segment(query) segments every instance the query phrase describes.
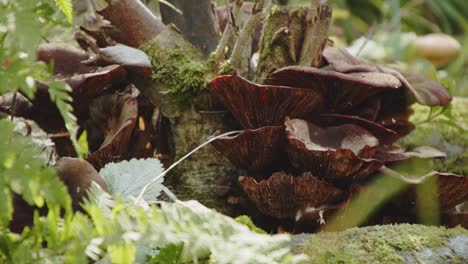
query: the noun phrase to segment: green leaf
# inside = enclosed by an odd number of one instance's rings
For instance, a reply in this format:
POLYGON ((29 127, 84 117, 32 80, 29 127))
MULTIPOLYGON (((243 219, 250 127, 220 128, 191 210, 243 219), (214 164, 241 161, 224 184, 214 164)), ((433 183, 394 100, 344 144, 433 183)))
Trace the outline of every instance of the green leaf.
POLYGON ((73 9, 72 3, 71 0, 55 0, 55 2, 57 6, 66 16, 69 22, 72 23, 73 9))
MULTIPOLYGON (((159 175, 163 172, 163 167, 161 163, 158 159, 152 158, 154 159, 133 159, 129 161, 124 161, 117 163, 108 163, 99 173, 106 183, 113 197, 117 197, 119 196, 125 199, 131 196, 136 198, 142 190, 145 185, 153 180, 153 178, 159 175)), ((163 184, 164 179, 162 176, 158 181, 151 185, 147 190, 143 196, 144 200, 149 203, 153 203, 157 201, 157 198, 160 194, 163 188, 163 184)))
POLYGON ((149 258, 149 263, 154 264, 176 264, 181 263, 181 257, 184 246, 184 245, 185 244, 182 243, 178 244, 171 244, 161 249, 160 250, 159 254, 154 256, 150 259, 149 258))
POLYGON ((14 132, 14 125, 10 120, 0 119, 0 173, 1 177, 0 184, 0 197, 2 204, 0 211, 0 229, 9 223, 4 221, 10 219, 12 204, 12 192, 19 194, 27 203, 41 207, 46 203, 50 206, 58 206, 66 209, 68 213, 71 209, 71 202, 67 190, 59 178, 50 167, 44 167, 45 161, 38 157, 41 150, 35 146, 30 137, 20 135, 14 132))

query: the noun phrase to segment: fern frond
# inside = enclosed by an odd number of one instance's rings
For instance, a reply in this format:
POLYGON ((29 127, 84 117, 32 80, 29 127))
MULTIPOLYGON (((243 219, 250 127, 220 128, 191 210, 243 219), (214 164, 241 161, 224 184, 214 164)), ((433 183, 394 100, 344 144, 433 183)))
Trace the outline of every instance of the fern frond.
MULTIPOLYGON (((79 150, 79 145, 77 140, 75 136, 77 131, 76 122, 76 118, 73 113, 73 109, 72 104, 73 99, 70 94, 71 93, 71 89, 69 85, 63 81, 53 81, 47 84, 49 88, 48 91, 50 95, 51 99, 56 105, 60 112, 65 122, 66 127, 71 135, 70 138, 72 140, 75 150, 79 150)), ((81 151, 77 151, 77 153, 82 153, 81 151)))
POLYGON ((73 12, 73 8, 71 0, 55 0, 56 6, 66 15, 67 19, 70 23, 72 22, 73 12))
POLYGON ((14 132, 14 124, 8 120, 0 119, 0 185, 0 229, 6 225, 11 218, 12 208, 11 202, 12 193, 19 194, 28 204, 43 207, 46 202, 49 208, 56 206, 67 208, 67 210, 71 210, 71 201, 65 186, 51 168, 44 167, 45 160, 39 157, 41 151, 32 141, 30 137, 20 135, 14 132))

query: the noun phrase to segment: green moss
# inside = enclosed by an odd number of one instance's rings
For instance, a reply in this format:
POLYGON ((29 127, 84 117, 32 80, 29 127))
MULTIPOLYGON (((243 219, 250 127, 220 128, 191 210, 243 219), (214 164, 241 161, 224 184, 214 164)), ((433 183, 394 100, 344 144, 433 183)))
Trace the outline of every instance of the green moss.
POLYGON ((251 218, 245 215, 238 216, 240 217, 235 218, 236 222, 240 223, 241 224, 246 225, 250 230, 260 234, 267 234, 263 229, 259 228, 252 222, 251 218))
MULTIPOLYGON (((468 176, 468 99, 460 98, 454 98, 452 105, 450 116, 444 115, 439 116, 433 120, 421 124, 410 134, 398 142, 401 146, 408 147, 424 145, 429 145, 439 149, 447 153, 448 157, 442 160, 437 160, 433 162, 433 169, 439 171, 455 173, 468 176)), ((414 104, 413 109, 415 113, 411 118, 411 121, 416 124, 426 119, 429 113, 429 108, 414 104)))
POLYGON ((291 17, 306 17, 306 16, 308 12, 308 8, 306 7, 299 7, 297 8, 291 9, 290 14, 291 17))
POLYGON ((153 68, 153 80, 160 83, 165 87, 160 93, 176 97, 178 102, 185 104, 192 98, 198 94, 204 89, 207 88, 210 70, 205 61, 201 59, 200 53, 184 39, 175 29, 170 29, 165 32, 161 33, 158 37, 149 43, 140 48, 147 53, 151 60, 153 68))
POLYGON ((230 60, 226 60, 222 62, 219 67, 219 75, 233 75, 235 74, 235 70, 230 60))
MULTIPOLYGON (((353 228, 343 232, 320 233, 311 236, 297 247, 297 252, 304 253, 311 257, 310 263, 405 263, 404 255, 416 259, 420 259, 419 252, 426 249, 448 248, 448 242, 459 235, 468 235, 468 230, 462 228, 448 229, 416 225, 402 224, 404 225, 386 226, 377 226, 362 228, 353 228)), ((462 263, 461 259, 451 259, 449 263, 462 263)))
POLYGON ((186 51, 180 48, 178 48, 171 50, 160 50, 152 54, 153 78, 156 81, 160 82, 168 88, 163 92, 177 97, 180 101, 184 103, 194 95, 199 93, 199 91, 206 88, 208 83, 206 78, 208 70, 208 67, 204 64, 193 60, 187 56, 186 51))

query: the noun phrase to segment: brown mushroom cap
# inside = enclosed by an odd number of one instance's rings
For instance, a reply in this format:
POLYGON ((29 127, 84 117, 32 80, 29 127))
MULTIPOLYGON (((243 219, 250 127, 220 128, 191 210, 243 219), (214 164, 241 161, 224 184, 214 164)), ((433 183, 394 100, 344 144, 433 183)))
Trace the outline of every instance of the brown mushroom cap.
POLYGON ((296 177, 282 172, 278 172, 273 174, 269 179, 258 182, 253 177, 239 177, 239 182, 243 190, 256 205, 260 212, 279 219, 294 219, 299 211, 307 207, 318 207, 318 206, 339 201, 344 193, 341 190, 315 177, 308 172, 296 177))
POLYGON ((72 87, 73 106, 73 110, 76 117, 77 117, 80 124, 84 121, 88 119, 88 108, 91 101, 105 89, 110 87, 117 88, 125 87, 128 83, 127 78, 127 72, 123 66, 117 65, 111 65, 106 67, 105 67, 96 72, 89 73, 72 76, 65 81, 72 87))
POLYGON ((385 147, 380 147, 376 154, 375 158, 384 162, 389 163, 407 160, 411 158, 429 159, 438 158, 444 158, 447 156, 446 153, 440 151, 432 147, 428 146, 421 146, 409 149, 404 149, 399 147, 393 146, 387 146, 385 147))
POLYGON ((59 157, 66 156, 76 157, 77 155, 71 140, 63 118, 56 104, 52 100, 48 90, 50 88, 44 83, 36 80, 36 91, 33 99, 29 99, 21 93, 17 93, 15 101, 15 97, 13 93, 8 93, 0 96, 0 111, 8 114, 33 120, 41 129, 45 131, 54 143, 56 152, 59 157))
POLYGON ((381 161, 372 159, 378 148, 379 141, 368 131, 358 126, 349 124, 334 127, 322 128, 315 125, 299 119, 285 121, 288 143, 287 150, 288 156, 293 166, 303 171, 310 171, 316 176, 332 180, 345 180, 347 181, 365 178, 374 172, 384 164, 381 161))
POLYGON ((100 49, 97 55, 91 61, 87 62, 91 64, 96 64, 102 66, 113 65, 115 64, 124 66, 128 71, 133 72, 143 77, 150 77, 152 73, 152 67, 151 62, 147 54, 142 51, 138 49, 134 48, 121 44, 117 44, 117 45, 105 47, 100 49))
POLYGON ((104 141, 99 149, 88 156, 86 160, 92 164, 95 168, 99 169, 109 162, 115 162, 123 160, 127 158, 133 129, 135 126, 138 114, 137 99, 130 94, 118 95, 120 94, 103 95, 94 99, 90 106, 90 116, 92 121, 100 128, 104 135, 104 141))
POLYGON ((83 61, 88 59, 88 54, 82 50, 76 48, 70 45, 62 43, 46 43, 41 45, 36 49, 37 56, 37 60, 49 63, 53 61, 54 67, 53 72, 55 75, 70 76, 77 74, 81 74, 90 72, 94 68, 81 63, 83 61))
POLYGON ((78 210, 80 208, 79 205, 83 200, 86 195, 87 189, 91 186, 91 182, 93 181, 100 185, 102 189, 108 192, 108 189, 106 184, 94 167, 86 161, 75 158, 63 157, 57 161, 55 168, 56 172, 65 184, 72 199, 72 205, 74 210, 78 210))
POLYGON ((293 118, 303 118, 308 116, 315 112, 320 106, 322 102, 322 96, 313 90, 278 86, 262 85, 258 85, 236 76, 227 75, 218 77, 212 80, 210 84, 212 91, 217 97, 241 124, 245 128, 253 129, 265 126, 273 126, 282 124, 286 116, 293 118))
POLYGON ((416 55, 423 57, 430 61, 435 65, 439 65, 443 64, 451 59, 457 55, 461 51, 461 46, 459 42, 454 38, 446 34, 436 33, 426 35, 417 37, 412 43, 414 50, 416 55))
POLYGON ((271 73, 267 81, 268 84, 275 85, 281 85, 311 89, 322 95, 325 101, 325 111, 333 113, 343 113, 352 109, 358 106, 368 98, 388 89, 397 89, 401 86, 401 82, 395 77, 389 74, 378 72, 367 72, 351 73, 347 74, 330 70, 301 66, 289 66, 271 73))
POLYGON ((264 127, 254 130, 246 130, 237 136, 220 138, 212 142, 213 146, 230 160, 234 164, 239 168, 244 169, 250 174, 259 175, 257 174, 271 173, 275 168, 278 169, 278 164, 281 163, 281 158, 285 156, 283 148, 285 144, 285 132, 283 126, 272 126, 268 127, 264 127))
POLYGON ((404 72, 388 66, 373 64, 353 56, 344 49, 331 47, 327 47, 324 51, 323 56, 325 60, 329 65, 322 69, 331 69, 341 73, 354 74, 367 73, 371 72, 376 73, 381 73, 391 75, 398 80, 415 101, 421 104, 431 106, 444 105, 450 102, 451 98, 446 88, 440 84, 422 75, 404 72))
POLYGON ((373 134, 381 143, 390 144, 397 140, 400 137, 398 133, 379 124, 360 117, 354 116, 335 114, 324 114, 315 118, 314 121, 324 126, 337 126, 347 124, 353 124, 365 129, 373 134))

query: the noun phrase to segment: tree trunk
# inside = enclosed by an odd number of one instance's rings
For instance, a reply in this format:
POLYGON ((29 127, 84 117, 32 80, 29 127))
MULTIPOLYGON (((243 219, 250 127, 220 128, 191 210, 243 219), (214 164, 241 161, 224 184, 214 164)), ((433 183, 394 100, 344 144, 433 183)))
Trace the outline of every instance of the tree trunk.
POLYGON ((293 8, 287 7, 273 7, 265 21, 259 51, 260 55, 259 62, 256 73, 256 83, 263 83, 268 74, 280 68, 292 65, 317 66, 321 58, 321 54, 327 40, 327 33, 332 14, 329 6, 320 4, 320 1, 312 1, 310 8, 304 7, 293 8))
POLYGON ((191 0, 169 0, 181 13, 165 4, 160 3, 160 10, 163 22, 167 24, 173 23, 182 33, 186 39, 203 53, 204 57, 208 57, 209 54, 216 49, 219 38, 219 33, 212 5, 211 0, 199 0, 195 1, 191 0))
MULTIPOLYGON (((207 140, 209 136, 217 132, 230 130, 224 111, 217 111, 213 108, 207 85, 209 80, 215 76, 207 66, 201 53, 195 48, 172 26, 164 26, 158 29, 156 35, 154 30, 147 35, 137 31, 133 31, 132 25, 126 25, 124 13, 138 16, 143 9, 139 1, 133 0, 122 0, 122 2, 133 2, 129 5, 115 3, 100 12, 106 19, 110 21, 122 31, 129 31, 121 34, 132 40, 124 42, 145 51, 152 61, 154 74, 158 74, 173 66, 172 70, 165 75, 150 80, 139 77, 133 79, 134 84, 155 106, 160 107, 162 114, 170 120, 172 136, 170 144, 174 146, 175 153, 172 153, 175 161, 207 140), (181 71, 177 69, 186 69, 181 71)), ((209 145, 198 151, 194 155, 177 166, 173 172, 166 177, 166 182, 179 199, 196 199, 208 206, 215 208, 224 213, 231 214, 232 210, 227 205, 215 192, 215 181, 217 177, 237 178, 234 166, 218 153, 209 145)), ((160 26, 159 22, 150 22, 154 25, 160 26)), ((150 17, 145 14, 145 18, 150 17)))
MULTIPOLYGON (((202 54, 173 27, 161 25, 159 21, 150 21, 151 17, 140 1, 133 0, 108 1, 113 3, 100 13, 115 26, 126 39, 123 43, 142 49, 151 58, 153 70, 153 79, 136 78, 133 83, 155 106, 160 107, 162 114, 170 120, 172 135, 171 143, 175 152, 175 161, 207 140, 211 134, 233 130, 233 124, 211 96, 208 87, 208 82, 217 74, 203 58, 202 54), (134 27, 141 23, 130 24, 140 16, 155 28, 145 33, 134 27)), ((227 214, 232 214, 233 210, 226 202, 215 193, 215 179, 223 176, 225 182, 236 182, 238 175, 234 166, 208 145, 177 166, 173 173, 166 177, 166 181, 179 199, 195 199, 210 207, 227 214)), ((301 8, 292 10, 274 7, 269 17, 270 22, 265 29, 260 56, 263 60, 260 71, 263 79, 271 71, 277 68, 297 63, 300 54, 306 22, 307 8, 301 8), (286 32, 284 27, 288 27, 286 32)), ((207 1, 197 1, 197 10, 186 9, 193 1, 171 1, 184 11, 183 20, 179 22, 180 17, 171 16, 185 34, 191 33, 198 34, 191 40, 196 46, 201 47, 203 51, 213 50, 217 43, 217 38, 213 37, 213 28, 206 31, 197 31, 207 25, 193 24, 197 21, 212 20, 208 17, 190 16, 192 14, 207 14, 212 11, 207 1)))
POLYGON ((259 50, 260 54, 256 75, 256 83, 262 83, 266 79, 269 73, 286 66, 298 64, 304 34, 307 11, 307 7, 300 7, 292 9, 285 7, 273 7, 271 12, 267 17, 264 26, 259 50))

